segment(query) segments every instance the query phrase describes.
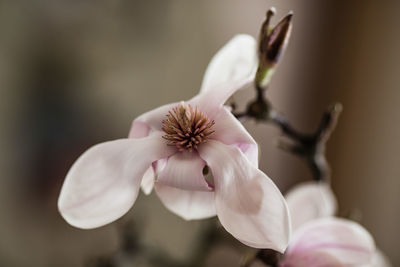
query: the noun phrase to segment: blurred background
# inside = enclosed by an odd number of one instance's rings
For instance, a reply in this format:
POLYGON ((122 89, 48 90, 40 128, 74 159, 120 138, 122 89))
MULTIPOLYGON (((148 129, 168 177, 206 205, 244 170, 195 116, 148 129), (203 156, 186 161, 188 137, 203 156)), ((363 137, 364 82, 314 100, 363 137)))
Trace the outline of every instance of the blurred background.
MULTIPOLYGON (((0 237, 0 266, 94 266, 102 259, 114 254, 125 241, 121 238, 121 229, 133 229, 140 233, 140 242, 151 248, 163 250, 176 260, 184 260, 194 249, 208 221, 186 222, 166 210, 154 193, 148 197, 141 194, 132 210, 119 221, 96 230, 86 231, 72 228, 58 214, 56 203, 64 177, 72 163, 84 150, 96 143, 126 136, 132 120, 142 113, 166 103, 188 99, 197 93, 206 67, 213 54, 238 32, 257 36, 266 11, 271 5, 277 8, 274 24, 290 10, 294 11, 294 29, 287 52, 272 81, 268 96, 276 108, 286 114, 294 126, 303 132, 313 132, 328 104, 338 101, 344 104, 344 111, 328 145, 327 155, 332 168, 332 185, 339 200, 340 216, 354 215, 374 235, 377 245, 388 255, 394 266, 400 266, 400 230, 400 138, 400 87, 400 31, 400 1, 276 0, 221 0, 217 1, 137 0, 92 1, 82 0, 24 1, 0 0, 0 237)), ((298 182, 312 179, 309 171, 301 160, 276 148, 279 130, 269 125, 246 122, 245 126, 260 144, 261 152, 260 168, 270 176, 283 192, 298 182)), ((246 248, 227 236, 226 241, 215 245, 206 260, 206 266, 237 266, 246 248)), ((252 98, 253 90, 239 92, 241 101, 252 98)), ((152 266, 139 256, 134 266, 152 266)))

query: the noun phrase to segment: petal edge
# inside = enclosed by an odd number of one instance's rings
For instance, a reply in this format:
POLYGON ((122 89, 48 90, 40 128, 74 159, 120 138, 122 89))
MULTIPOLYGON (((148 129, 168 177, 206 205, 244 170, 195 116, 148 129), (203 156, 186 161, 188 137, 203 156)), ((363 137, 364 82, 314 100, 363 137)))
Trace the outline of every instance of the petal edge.
POLYGON ((274 184, 267 176, 248 161, 246 157, 237 147, 229 146, 214 140, 211 140, 199 148, 199 154, 207 163, 213 173, 215 185, 215 193, 217 214, 223 227, 240 241, 248 245, 259 248, 269 248, 282 252, 286 249, 290 236, 290 230, 289 213, 284 199, 278 188, 274 184))
POLYGON ((58 201, 58 207, 61 214, 67 222, 76 227, 86 229, 99 227, 117 219, 127 212, 136 200, 143 175, 152 162, 160 158, 168 156, 176 151, 166 145, 164 141, 157 133, 148 137, 139 139, 122 139, 103 143, 93 146, 80 156, 71 168, 66 177, 58 201))

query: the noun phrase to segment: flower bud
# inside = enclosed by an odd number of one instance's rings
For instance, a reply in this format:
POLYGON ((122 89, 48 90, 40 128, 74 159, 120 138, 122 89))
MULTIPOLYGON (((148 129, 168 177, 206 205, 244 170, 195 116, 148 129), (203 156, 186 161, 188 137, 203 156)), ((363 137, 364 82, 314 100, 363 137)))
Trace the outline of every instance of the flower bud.
POLYGON ((292 18, 293 14, 291 12, 280 21, 272 30, 269 26, 270 20, 274 14, 276 9, 272 8, 267 11, 266 19, 261 28, 259 46, 258 55, 259 53, 259 65, 256 76, 256 84, 261 87, 265 88, 269 82, 272 75, 274 71, 276 65, 279 61, 286 48, 290 35, 292 27, 292 18))

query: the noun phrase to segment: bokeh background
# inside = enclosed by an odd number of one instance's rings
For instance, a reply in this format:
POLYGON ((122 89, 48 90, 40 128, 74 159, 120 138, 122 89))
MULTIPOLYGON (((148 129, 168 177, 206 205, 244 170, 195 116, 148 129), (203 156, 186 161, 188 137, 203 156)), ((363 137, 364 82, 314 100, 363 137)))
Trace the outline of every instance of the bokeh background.
MULTIPOLYGON (((154 194, 148 197, 141 195, 132 210, 121 220, 96 230, 86 231, 72 228, 58 215, 56 203, 65 174, 75 159, 88 147, 99 142, 126 136, 132 120, 139 115, 162 104, 190 98, 198 91, 205 68, 213 54, 236 33, 247 33, 256 37, 267 10, 271 5, 277 7, 274 23, 292 9, 295 13, 293 34, 286 54, 272 81, 268 96, 276 108, 286 114, 295 127, 305 132, 313 131, 328 104, 338 101, 344 104, 344 111, 328 145, 327 155, 332 167, 332 184, 339 201, 341 215, 356 218, 374 235, 377 245, 388 255, 394 266, 399 266, 400 226, 400 104, 400 31, 400 1, 276 0, 221 0, 217 1, 139 0, 90 1, 86 0, 24 1, 0 0, 0 214, 0 266, 67 266, 90 266, 95 261, 117 251, 121 243, 121 225, 133 221, 141 242, 152 248, 161 248, 177 260, 187 258, 197 244, 206 221, 186 222, 166 210, 154 194)), ((284 192, 296 183, 311 179, 309 171, 300 159, 275 148, 280 132, 273 126, 246 122, 246 126, 261 146, 261 167, 284 192)), ((206 266, 237 266, 245 250, 235 239, 215 246, 206 260, 206 266)), ((241 101, 253 97, 253 91, 239 92, 241 101)), ((144 259, 134 266, 149 266, 144 259)))

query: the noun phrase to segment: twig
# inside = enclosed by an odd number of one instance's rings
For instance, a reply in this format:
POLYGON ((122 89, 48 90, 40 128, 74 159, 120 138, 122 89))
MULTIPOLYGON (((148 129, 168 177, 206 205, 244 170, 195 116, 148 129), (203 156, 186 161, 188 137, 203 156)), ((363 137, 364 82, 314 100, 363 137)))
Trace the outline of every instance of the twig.
POLYGON ((242 121, 246 119, 252 118, 260 122, 271 123, 280 128, 282 132, 288 140, 280 140, 278 146, 282 149, 288 152, 299 156, 305 160, 311 171, 314 180, 330 182, 330 169, 325 156, 326 143, 335 127, 339 116, 342 110, 342 105, 338 103, 331 105, 324 113, 318 127, 314 133, 310 134, 305 134, 298 131, 293 127, 283 114, 277 112, 265 98, 261 90, 256 86, 257 96, 255 100, 249 104, 245 112, 235 113, 234 114, 238 119, 242 121))
POLYGON ((339 116, 342 110, 342 106, 339 102, 328 107, 321 118, 319 126, 313 134, 302 134, 293 128, 283 115, 276 112, 271 112, 270 115, 269 121, 280 128, 283 133, 290 139, 290 142, 282 140, 279 143, 279 147, 289 152, 299 156, 305 160, 311 171, 315 181, 321 181, 330 182, 330 169, 325 156, 326 143, 335 127, 339 116))

